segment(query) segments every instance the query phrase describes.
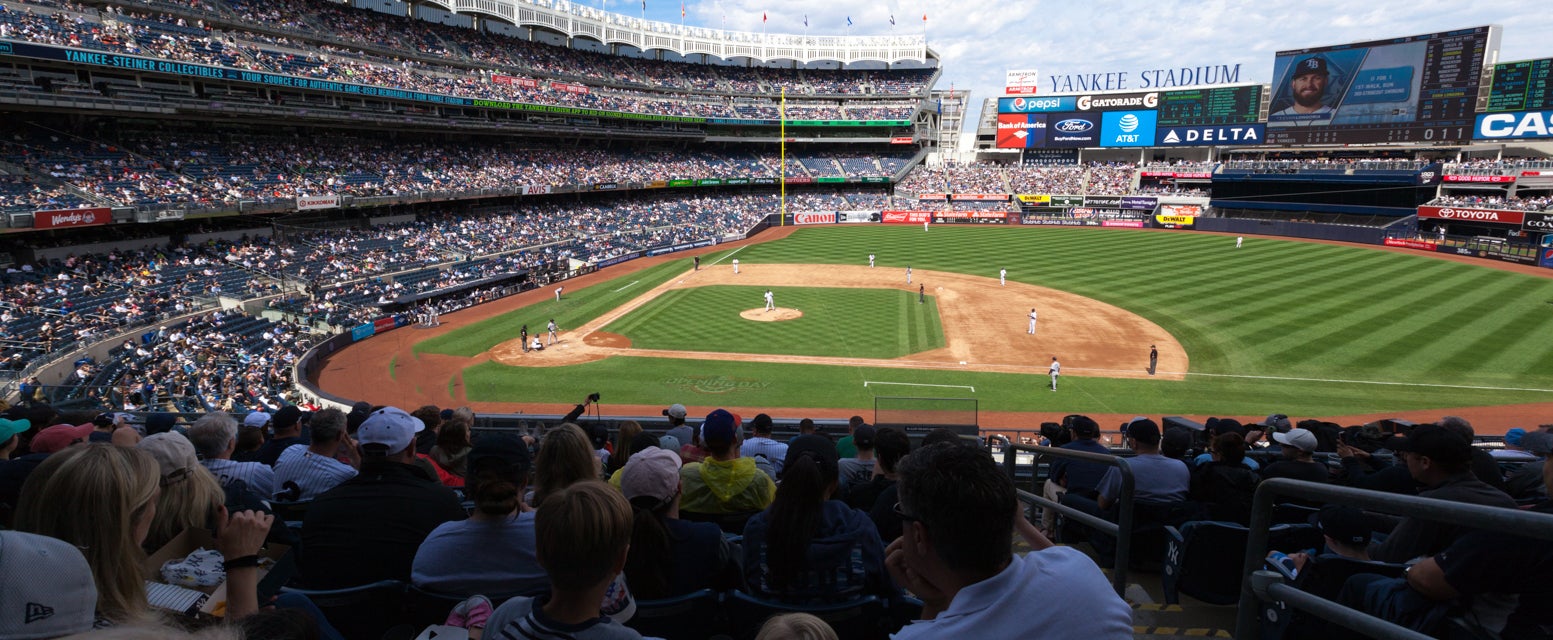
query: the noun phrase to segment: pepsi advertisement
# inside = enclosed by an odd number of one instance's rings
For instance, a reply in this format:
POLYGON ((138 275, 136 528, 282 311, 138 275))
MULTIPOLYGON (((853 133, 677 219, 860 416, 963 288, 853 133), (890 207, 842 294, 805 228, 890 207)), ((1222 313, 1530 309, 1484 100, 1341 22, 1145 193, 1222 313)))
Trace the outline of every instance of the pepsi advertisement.
POLYGON ((1029 97, 999 98, 999 114, 1010 113, 1041 113, 1067 111, 1075 111, 1075 96, 1061 96, 1059 97, 1029 97))
POLYGON ((1157 111, 1151 110, 1141 110, 1139 111, 1112 111, 1103 113, 1099 147, 1146 147, 1155 144, 1157 111))
POLYGON ((1101 119, 1098 114, 1088 113, 1057 113, 1048 115, 1047 141, 1046 146, 1050 148, 1088 148, 1100 146, 1101 119))

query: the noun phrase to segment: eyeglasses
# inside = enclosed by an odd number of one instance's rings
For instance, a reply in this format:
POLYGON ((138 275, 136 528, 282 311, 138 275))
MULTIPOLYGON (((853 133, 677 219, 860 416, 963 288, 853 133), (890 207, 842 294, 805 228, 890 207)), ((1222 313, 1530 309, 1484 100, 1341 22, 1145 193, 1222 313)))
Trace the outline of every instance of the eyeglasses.
POLYGON ((922 522, 921 518, 909 514, 904 511, 900 502, 896 502, 893 507, 894 513, 904 521, 913 522, 922 522))

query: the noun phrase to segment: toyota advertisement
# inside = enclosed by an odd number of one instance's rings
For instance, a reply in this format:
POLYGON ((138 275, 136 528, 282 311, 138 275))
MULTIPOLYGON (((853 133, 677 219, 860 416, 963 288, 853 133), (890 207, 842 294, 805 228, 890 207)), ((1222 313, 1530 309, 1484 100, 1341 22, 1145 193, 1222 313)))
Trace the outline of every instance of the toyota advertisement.
POLYGON ((1453 220, 1489 224, 1521 225, 1525 218, 1525 212, 1461 207, 1448 207, 1422 206, 1418 208, 1418 218, 1453 220))
POLYGON ((997 122, 996 147, 1002 149, 1041 148, 1046 146, 1047 130, 1047 114, 999 114, 997 122))
POLYGON ((1157 111, 1151 110, 1145 111, 1111 111, 1102 114, 1102 121, 1100 147, 1141 147, 1152 146, 1155 140, 1157 111))

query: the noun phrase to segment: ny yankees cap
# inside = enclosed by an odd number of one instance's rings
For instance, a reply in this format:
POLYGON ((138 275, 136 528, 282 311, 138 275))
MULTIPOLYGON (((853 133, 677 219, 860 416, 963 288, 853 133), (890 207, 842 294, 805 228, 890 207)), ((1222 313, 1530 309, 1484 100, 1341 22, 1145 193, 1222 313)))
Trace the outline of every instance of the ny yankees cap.
POLYGON ((0 637, 18 640, 55 638, 92 630, 97 599, 97 592, 90 569, 82 553, 71 544, 51 537, 16 531, 0 531, 0 592, 5 594, 6 606, 0 608, 0 637))
POLYGON ((365 448, 368 445, 383 445, 389 455, 400 453, 415 442, 415 434, 424 430, 424 424, 420 419, 416 418, 396 407, 385 407, 373 412, 362 424, 356 434, 358 443, 365 448))

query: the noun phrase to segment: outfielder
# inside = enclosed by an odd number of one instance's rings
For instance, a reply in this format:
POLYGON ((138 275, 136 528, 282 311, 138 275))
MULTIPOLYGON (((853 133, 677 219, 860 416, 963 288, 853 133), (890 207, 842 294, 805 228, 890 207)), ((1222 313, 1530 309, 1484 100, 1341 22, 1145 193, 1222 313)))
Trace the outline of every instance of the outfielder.
POLYGON ((558 329, 557 325, 552 317, 547 326, 549 340, 549 344, 554 344, 559 341, 557 333, 558 329))
POLYGON ((928 220, 924 220, 923 224, 925 233, 929 230, 929 222, 928 220))
POLYGON ((739 260, 735 257, 732 261, 733 273, 738 274, 739 272, 739 260))
POLYGON ((1237 236, 1236 243, 1236 247, 1237 249, 1242 247, 1243 241, 1243 236, 1237 236))
POLYGON ((874 268, 875 264, 875 254, 868 254, 869 268, 874 268))
POLYGON ((1029 321, 1027 333, 1032 335, 1036 333, 1037 321, 1038 314, 1035 308, 1032 308, 1029 314, 1029 321))
POLYGON ((1006 286, 1006 276, 1007 272, 1006 269, 1000 269, 999 275, 1000 281, 1000 286, 1006 286))
POLYGON ((765 311, 771 311, 775 309, 774 302, 774 296, 772 291, 768 289, 764 294, 765 306, 765 311))
POLYGON ((1053 356, 1049 369, 1049 373, 1051 380, 1051 389, 1054 393, 1056 390, 1061 368, 1060 364, 1055 356, 1053 356))
POLYGON ((909 264, 906 270, 906 274, 907 284, 912 284, 912 270, 909 264))

